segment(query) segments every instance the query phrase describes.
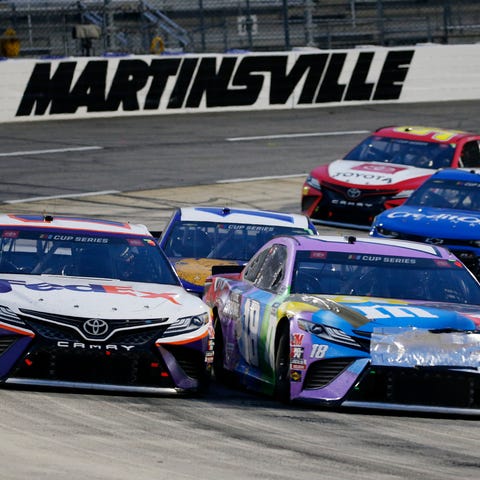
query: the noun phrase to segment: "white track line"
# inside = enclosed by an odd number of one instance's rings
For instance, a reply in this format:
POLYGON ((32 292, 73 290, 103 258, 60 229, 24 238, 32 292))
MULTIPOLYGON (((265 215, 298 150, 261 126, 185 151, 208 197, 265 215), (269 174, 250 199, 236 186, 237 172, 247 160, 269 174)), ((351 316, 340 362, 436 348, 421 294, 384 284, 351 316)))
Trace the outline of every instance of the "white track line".
POLYGON ((28 151, 22 151, 6 152, 0 153, 0 157, 18 156, 43 154, 71 152, 82 151, 100 150, 104 147, 97 146, 86 146, 84 147, 76 147, 57 149, 34 150, 28 151))
POLYGON ((307 176, 306 172, 301 174, 283 175, 274 176, 254 177, 242 178, 222 180, 218 180, 215 182, 216 184, 237 183, 252 181, 267 180, 287 178, 305 177, 307 176))
POLYGON ((226 140, 231 142, 240 141, 248 141, 268 139, 295 138, 307 137, 320 136, 337 136, 341 135, 362 134, 372 133, 368 130, 357 130, 355 131, 348 131, 326 132, 301 133, 295 134, 285 134, 267 135, 261 136, 239 137, 234 137, 226 138, 226 140))
POLYGON ((44 196, 25 198, 26 199, 10 200, 5 201, 2 203, 9 204, 13 204, 30 202, 37 201, 66 198, 73 198, 93 196, 100 195, 117 194, 122 192, 115 190, 107 190, 103 191, 89 192, 74 194, 69 194, 50 196, 44 196))

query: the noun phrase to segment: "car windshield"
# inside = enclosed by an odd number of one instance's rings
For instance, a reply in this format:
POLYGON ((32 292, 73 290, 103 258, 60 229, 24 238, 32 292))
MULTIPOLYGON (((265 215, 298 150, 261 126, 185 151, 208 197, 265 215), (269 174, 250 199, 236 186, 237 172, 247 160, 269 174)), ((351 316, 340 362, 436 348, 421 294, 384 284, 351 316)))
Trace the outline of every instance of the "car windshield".
POLYGON ((208 258, 224 260, 235 260, 245 262, 249 260, 257 250, 273 237, 280 235, 300 235, 311 234, 310 230, 305 230, 301 228, 233 223, 199 222, 182 222, 175 225, 164 244, 164 250, 169 258, 208 258))
POLYGON ((451 144, 417 141, 387 137, 373 135, 367 138, 345 156, 345 160, 351 160, 373 162, 390 163, 413 166, 422 168, 435 169, 445 168, 451 166, 455 149, 455 146, 451 144))
POLYGON ((168 261, 154 240, 148 237, 111 235, 107 233, 79 232, 23 229, 12 228, 0 230, 1 239, 0 262, 0 273, 38 275, 47 274, 54 275, 108 278, 129 281, 178 285, 178 281, 168 261))
POLYGON ((372 296, 377 297, 412 300, 480 305, 480 285, 460 262, 447 260, 389 256, 374 254, 358 254, 331 252, 305 251, 297 255, 290 293, 372 296))
POLYGON ((406 205, 413 206, 428 206, 432 207, 473 211, 480 211, 480 179, 478 182, 453 179, 444 179, 432 178, 416 190, 412 194, 406 201, 406 205))

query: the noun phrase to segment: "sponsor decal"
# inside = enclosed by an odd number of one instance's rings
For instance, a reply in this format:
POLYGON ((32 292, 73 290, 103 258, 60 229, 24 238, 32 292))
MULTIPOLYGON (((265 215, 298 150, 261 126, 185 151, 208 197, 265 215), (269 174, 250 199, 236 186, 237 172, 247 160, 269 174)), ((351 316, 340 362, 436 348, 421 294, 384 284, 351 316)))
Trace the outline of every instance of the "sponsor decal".
POLYGON ((393 183, 392 177, 379 174, 375 172, 369 173, 361 172, 361 173, 350 170, 345 171, 341 171, 335 172, 330 175, 332 179, 333 178, 349 183, 355 182, 353 183, 363 182, 367 184, 371 182, 375 184, 389 184, 393 183))
POLYGON ((157 298, 163 298, 175 304, 180 304, 177 300, 178 294, 165 292, 161 293, 136 290, 130 286, 121 286, 94 284, 93 283, 85 284, 76 284, 62 285, 44 282, 36 283, 29 283, 19 280, 10 280, 6 279, 0 281, 0 293, 6 293, 12 290, 11 285, 22 286, 30 290, 45 292, 62 290, 66 290, 78 292, 86 292, 105 293, 134 296, 132 297, 148 298, 152 299, 157 298))
POLYGON ((291 370, 306 370, 306 362, 305 360, 303 361, 296 361, 291 363, 291 370))
POLYGON ((310 254, 310 258, 325 259, 327 258, 327 252, 323 251, 311 251, 310 254))
POLYGON ((411 219, 417 221, 427 220, 439 222, 442 221, 452 223, 466 223, 470 225, 480 225, 480 216, 473 214, 454 214, 446 213, 428 214, 417 212, 403 212, 392 212, 387 215, 388 218, 397 219, 411 219))
POLYGON ((294 382, 300 382, 302 379, 302 372, 297 371, 293 370, 292 369, 290 376, 291 380, 294 382))
POLYGON ((353 305, 352 303, 351 308, 358 310, 369 319, 405 318, 439 318, 438 316, 425 309, 417 307, 388 305, 353 305))
POLYGON ((406 167, 398 167, 377 163, 365 163, 367 164, 362 164, 358 166, 353 167, 352 170, 367 171, 380 173, 393 175, 393 174, 397 173, 406 169, 406 167))
POLYGON ((407 49, 383 52, 373 51, 326 52, 294 55, 229 55, 213 57, 191 57, 152 59, 123 59, 117 62, 106 60, 43 62, 35 64, 16 112, 17 117, 76 113, 82 107, 88 112, 145 111, 159 110, 161 105, 168 110, 207 108, 251 106, 265 97, 270 105, 289 105, 295 92, 298 105, 308 105, 341 102, 398 100, 415 51, 407 49), (378 72, 371 68, 374 63, 378 64, 380 55, 385 58, 378 72), (345 84, 339 81, 345 77, 345 84))
POLYGON ((290 339, 291 346, 301 346, 303 342, 304 336, 304 334, 300 333, 295 333, 291 334, 291 341, 290 339))
POLYGON ((362 261, 367 262, 377 263, 398 264, 404 264, 413 265, 417 263, 417 258, 395 257, 391 257, 375 255, 363 254, 349 254, 347 258, 350 260, 362 261))
POLYGON ((304 348, 295 346, 296 347, 291 347, 290 352, 290 358, 292 359, 292 363, 296 363, 294 362, 298 360, 303 360, 304 356, 304 348))

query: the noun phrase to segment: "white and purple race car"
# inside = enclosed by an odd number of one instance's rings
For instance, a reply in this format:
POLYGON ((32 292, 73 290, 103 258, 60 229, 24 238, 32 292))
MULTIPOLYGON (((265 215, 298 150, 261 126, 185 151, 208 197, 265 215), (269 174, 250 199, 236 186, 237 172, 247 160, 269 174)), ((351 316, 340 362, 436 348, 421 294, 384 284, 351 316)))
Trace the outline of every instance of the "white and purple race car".
POLYGON ((50 216, 1 215, 0 221, 0 383, 9 384, 152 393, 172 393, 198 391, 207 386, 212 358, 213 338, 210 309, 197 297, 186 292, 168 260, 145 226, 91 219, 50 216))
POLYGON ((204 299, 213 310, 215 321, 215 343, 214 372, 219 381, 235 379, 250 389, 276 396, 280 400, 310 402, 326 406, 413 410, 417 411, 480 414, 480 284, 466 267, 452 254, 444 248, 414 242, 369 238, 314 236, 285 236, 272 239, 254 255, 241 272, 213 275, 208 279, 204 299))

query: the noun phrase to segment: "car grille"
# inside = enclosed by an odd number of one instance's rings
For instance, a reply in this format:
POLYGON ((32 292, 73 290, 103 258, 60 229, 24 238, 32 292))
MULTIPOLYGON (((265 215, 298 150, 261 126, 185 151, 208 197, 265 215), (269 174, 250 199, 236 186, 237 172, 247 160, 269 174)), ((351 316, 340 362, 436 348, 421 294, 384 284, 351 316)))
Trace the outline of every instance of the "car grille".
POLYGON ((411 405, 418 405, 434 407, 459 408, 471 408, 476 409, 480 408, 480 375, 460 370, 451 370, 444 368, 423 367, 414 369, 410 368, 388 367, 370 367, 355 388, 348 396, 348 400, 355 401, 411 405))
POLYGON ((165 366, 160 356, 146 350, 125 353, 116 351, 78 350, 66 350, 53 347, 47 348, 38 347, 27 355, 27 359, 11 375, 17 378, 33 378, 41 380, 114 385, 116 384, 135 387, 142 386, 151 386, 163 388, 174 388, 173 382, 166 372, 165 366))
POLYGON ((348 358, 342 358, 340 359, 336 359, 320 360, 311 364, 307 372, 303 386, 304 389, 316 389, 324 387, 332 381, 354 362, 354 359, 348 358))
MULTIPOLYGON (((75 317, 65 317, 26 310, 22 310, 22 318, 26 324, 35 334, 31 348, 27 355, 10 376, 20 378, 32 378, 49 381, 87 383, 111 385, 115 384, 136 387, 174 388, 175 387, 161 355, 155 345, 155 341, 162 337, 168 325, 149 325, 145 321, 117 320, 109 322, 110 334, 107 340, 99 339, 86 340, 79 332, 81 325, 88 319, 75 317)), ((184 347, 169 346, 168 349, 185 373, 192 378, 199 379, 204 371, 204 353, 184 347)), ((164 319, 156 319, 162 324, 164 319)))
MULTIPOLYGON (((83 331, 83 324, 92 318, 59 315, 25 309, 21 309, 21 317, 23 321, 29 325, 35 325, 48 335, 48 330, 51 330, 52 338, 56 338, 56 332, 62 331, 69 337, 78 335, 78 330, 83 331)), ((108 323, 108 329, 105 333, 94 338, 94 340, 101 340, 108 337, 111 340, 111 334, 117 330, 148 328, 158 327, 167 322, 168 318, 164 318, 148 319, 148 322, 144 319, 109 319, 105 321, 108 323)), ((163 332, 168 326, 163 326, 163 332)))
POLYGON ((362 225, 370 225, 374 217, 385 209, 384 205, 385 201, 392 197, 396 193, 382 189, 371 189, 365 190, 359 189, 360 193, 358 197, 353 199, 348 196, 348 191, 352 189, 352 186, 345 187, 332 184, 324 183, 322 187, 323 198, 319 206, 312 216, 315 219, 346 223, 350 223, 362 225))

